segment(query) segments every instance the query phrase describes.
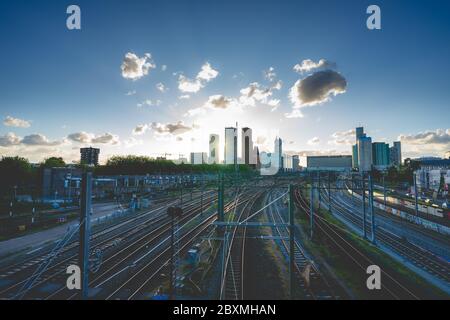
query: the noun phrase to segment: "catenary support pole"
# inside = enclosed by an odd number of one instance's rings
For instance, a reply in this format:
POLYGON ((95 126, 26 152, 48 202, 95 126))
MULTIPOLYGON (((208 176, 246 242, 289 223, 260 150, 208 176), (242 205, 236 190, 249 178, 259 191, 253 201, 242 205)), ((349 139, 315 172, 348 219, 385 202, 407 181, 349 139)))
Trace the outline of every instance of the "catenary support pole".
POLYGON ((328 207, 330 214, 332 211, 331 194, 331 172, 328 172, 328 207))
POLYGON ((90 234, 90 222, 92 191, 92 172, 84 172, 82 176, 81 201, 80 221, 79 238, 80 243, 79 246, 79 265, 81 273, 81 299, 87 299, 89 290, 88 285, 89 266, 90 234))
POLYGON ((372 177, 369 173, 369 200, 371 219, 371 225, 372 243, 375 244, 376 242, 376 236, 375 232, 376 228, 375 223, 375 212, 374 208, 373 189, 373 184, 372 177))
POLYGON ((413 173, 414 186, 415 202, 415 213, 417 217, 418 215, 418 191, 416 177, 416 173, 413 173))
POLYGON ((289 251, 290 249, 289 260, 290 264, 289 265, 290 283, 289 281, 290 293, 290 299, 292 300, 294 297, 294 288, 295 280, 294 276, 295 262, 295 232, 294 209, 294 189, 293 185, 289 185, 289 218, 290 234, 290 238, 289 251))
POLYGON ((314 220, 314 185, 312 181, 311 185, 310 196, 310 236, 311 240, 313 238, 314 220))
POLYGON ((362 174, 362 208, 363 210, 362 221, 363 237, 365 238, 367 237, 366 230, 366 197, 365 180, 365 176, 363 172, 362 174))
POLYGON ((321 206, 321 173, 322 172, 318 171, 318 189, 317 187, 318 195, 318 209, 320 212, 321 206))

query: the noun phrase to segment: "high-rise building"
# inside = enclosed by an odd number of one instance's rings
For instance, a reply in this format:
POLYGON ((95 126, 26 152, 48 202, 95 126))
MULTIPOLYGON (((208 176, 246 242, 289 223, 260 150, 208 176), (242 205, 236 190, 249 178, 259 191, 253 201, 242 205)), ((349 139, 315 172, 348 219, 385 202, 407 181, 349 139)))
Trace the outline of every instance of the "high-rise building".
POLYGON ((381 170, 385 169, 389 166, 390 160, 390 152, 389 145, 383 142, 375 142, 373 143, 372 144, 372 152, 373 164, 377 169, 381 169, 381 170))
POLYGON ((190 163, 195 165, 204 164, 208 163, 207 154, 206 152, 191 152, 190 157, 190 163))
POLYGON ((224 150, 225 164, 229 164, 227 165, 233 164, 237 165, 237 128, 233 127, 228 127, 226 128, 225 129, 225 146, 224 150))
POLYGON ((84 164, 97 166, 99 157, 100 149, 96 148, 88 147, 90 148, 81 148, 80 151, 81 156, 80 161, 81 164, 84 164))
POLYGON ((248 128, 249 127, 244 127, 243 129, 242 127, 241 144, 241 149, 242 153, 241 155, 242 159, 242 163, 248 165, 253 164, 251 165, 256 164, 256 158, 255 156, 252 138, 252 129, 248 128))
POLYGON ((210 135, 209 144, 209 163, 212 164, 218 164, 220 163, 219 154, 219 135, 217 134, 212 134, 210 135))
POLYGON ((300 164, 299 155, 293 155, 292 158, 292 163, 293 171, 298 171, 299 169, 300 164))
POLYGON ((275 139, 274 146, 274 152, 271 159, 272 161, 272 166, 275 168, 281 169, 283 167, 283 163, 282 144, 282 139, 278 137, 275 139))
POLYGON ((353 168, 357 168, 359 167, 358 158, 358 148, 357 144, 356 144, 352 146, 352 166, 353 168))
POLYGON ((360 138, 359 138, 357 143, 358 163, 358 167, 360 172, 366 172, 371 170, 373 162, 372 157, 372 140, 370 137, 364 136, 360 138))
POLYGON ((398 166, 402 164, 401 146, 401 142, 399 141, 394 141, 393 145, 390 149, 390 163, 391 165, 398 166))
POLYGON ((362 127, 357 127, 355 131, 356 135, 356 142, 357 142, 359 138, 365 137, 367 135, 364 132, 364 128, 362 127))
POLYGON ((359 167, 358 154, 358 140, 366 137, 366 134, 364 132, 364 128, 362 127, 357 127, 355 130, 355 138, 356 144, 352 146, 352 166, 353 168, 357 168, 359 167))

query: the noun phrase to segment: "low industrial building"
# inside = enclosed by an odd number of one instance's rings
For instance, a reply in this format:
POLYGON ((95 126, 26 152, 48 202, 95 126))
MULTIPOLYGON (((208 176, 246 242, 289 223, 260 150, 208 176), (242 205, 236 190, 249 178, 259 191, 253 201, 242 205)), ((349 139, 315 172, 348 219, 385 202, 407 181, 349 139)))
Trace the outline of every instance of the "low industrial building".
POLYGON ((313 171, 351 171, 352 167, 352 155, 337 155, 335 156, 303 156, 299 157, 299 163, 302 170, 313 171))

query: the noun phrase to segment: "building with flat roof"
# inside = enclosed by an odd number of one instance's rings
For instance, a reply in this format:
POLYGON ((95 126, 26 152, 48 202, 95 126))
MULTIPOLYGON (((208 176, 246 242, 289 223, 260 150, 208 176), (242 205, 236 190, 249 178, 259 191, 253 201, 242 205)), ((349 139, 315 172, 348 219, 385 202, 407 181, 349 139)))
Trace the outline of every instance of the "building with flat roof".
POLYGON ((254 153, 255 150, 254 150, 252 138, 252 129, 247 127, 243 127, 245 128, 242 128, 241 141, 241 152, 242 163, 248 165, 252 165, 256 164, 256 157, 254 153))
POLYGON ((217 134, 210 134, 209 145, 209 163, 212 164, 218 164, 220 163, 219 154, 219 135, 217 134))
POLYGON ((96 148, 88 147, 90 148, 81 148, 80 151, 81 156, 80 159, 80 163, 90 165, 97 166, 99 162, 99 157, 100 149, 96 148))
POLYGON ((224 156, 225 164, 229 165, 233 164, 237 164, 237 128, 235 127, 229 127, 225 128, 225 141, 224 156))
POLYGON ((274 142, 274 151, 271 157, 272 162, 272 166, 275 168, 282 169, 283 167, 283 156, 282 151, 283 153, 282 143, 282 139, 278 137, 277 137, 274 142))
POLYGON ((390 164, 394 166, 398 166, 402 164, 402 159, 401 142, 399 141, 395 141, 390 149, 390 164))
POLYGON ((360 172, 367 172, 371 170, 372 168, 373 161, 372 154, 372 140, 370 137, 364 136, 366 137, 359 138, 358 141, 357 145, 358 151, 357 150, 358 156, 358 167, 360 172))
POLYGON ((388 144, 383 142, 376 142, 372 143, 372 150, 373 164, 376 169, 380 170, 384 170, 388 168, 390 163, 390 149, 388 144))
POLYGON ((300 166, 303 170, 314 171, 350 171, 352 167, 352 156, 348 155, 337 155, 335 156, 303 156, 299 157, 299 162, 300 166))
POLYGON ((207 154, 206 152, 191 152, 190 155, 190 163, 194 165, 206 164, 208 163, 208 159, 207 154))

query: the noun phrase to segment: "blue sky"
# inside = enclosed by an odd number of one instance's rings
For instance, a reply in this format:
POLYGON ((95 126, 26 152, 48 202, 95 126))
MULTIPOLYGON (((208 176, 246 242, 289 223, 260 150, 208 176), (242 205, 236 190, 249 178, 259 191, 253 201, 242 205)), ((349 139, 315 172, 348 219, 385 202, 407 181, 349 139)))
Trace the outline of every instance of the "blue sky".
POLYGON ((285 150, 349 154, 352 137, 347 131, 362 124, 374 140, 391 141, 402 137, 405 155, 441 155, 450 149, 449 103, 450 93, 450 3, 446 1, 250 1, 92 1, 4 1, 0 2, 0 39, 3 47, 0 53, 0 117, 4 120, 0 127, 0 155, 18 154, 37 161, 54 154, 63 155, 68 161, 78 159, 78 148, 86 144, 100 146, 103 160, 113 154, 145 154, 153 156, 164 152, 187 155, 191 151, 206 151, 209 132, 223 134, 223 128, 239 120, 239 126, 251 126, 262 148, 271 149, 274 135, 280 135, 285 140, 285 150), (295 103, 289 96, 292 87, 299 81, 320 72, 320 68, 301 73, 293 71, 294 66, 308 59, 316 63, 322 59, 335 65, 331 69, 345 79, 345 89, 320 104, 297 106, 303 117, 286 118, 295 103), (146 62, 151 64, 146 75, 132 79, 124 77, 121 67, 128 52, 141 60, 151 53, 146 62), (193 81, 206 64, 215 76, 198 80, 201 88, 196 92, 184 92, 179 88, 182 76, 193 81), (381 8, 382 30, 366 29, 366 7, 375 3, 381 8), (82 30, 67 30, 66 25, 66 8, 71 4, 80 5, 82 30), (243 101, 242 95, 251 84, 263 93, 269 90, 270 95, 243 101), (210 97, 222 97, 225 104, 215 108, 210 97), (271 81, 263 75, 271 66, 276 74, 271 81), (155 87, 161 82, 166 89, 163 93, 155 87), (180 124, 182 129, 172 132, 171 128, 180 124), (143 128, 140 133, 132 131, 139 125, 143 128), (196 116, 189 115, 189 110, 197 110, 196 116), (179 99, 188 94, 190 99, 179 99), (152 106, 145 104, 150 99, 152 106))

